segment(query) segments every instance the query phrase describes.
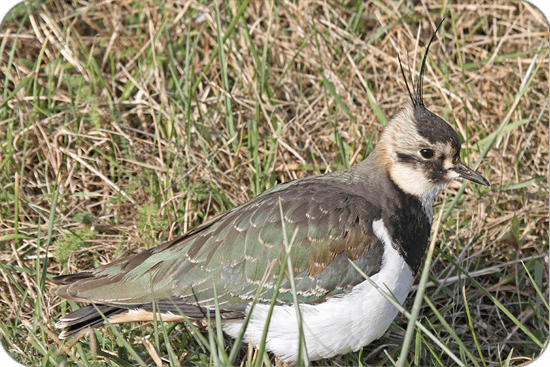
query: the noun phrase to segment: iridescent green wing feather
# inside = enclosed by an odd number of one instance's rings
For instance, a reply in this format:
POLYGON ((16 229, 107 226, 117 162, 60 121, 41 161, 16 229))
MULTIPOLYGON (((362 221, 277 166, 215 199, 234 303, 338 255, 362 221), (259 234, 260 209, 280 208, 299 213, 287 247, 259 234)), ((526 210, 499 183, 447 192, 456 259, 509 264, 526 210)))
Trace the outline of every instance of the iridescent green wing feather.
MULTIPOLYGON (((88 272, 68 276, 57 294, 67 298, 123 306, 173 298, 180 302, 210 307, 214 305, 214 286, 221 307, 241 311, 254 296, 267 269, 271 269, 261 293, 262 300, 270 299, 285 255, 279 203, 281 203, 288 239, 297 231, 290 253, 299 298, 302 302, 313 303, 325 297, 338 294, 364 280, 348 261, 352 260, 369 275, 379 270, 383 249, 372 230, 372 221, 380 217, 380 212, 357 191, 357 184, 347 171, 341 173, 314 177, 285 183, 272 188, 249 202, 226 212, 189 232, 180 238, 129 258, 123 259, 88 272)), ((284 278, 278 299, 281 303, 292 301, 289 280, 284 278)))

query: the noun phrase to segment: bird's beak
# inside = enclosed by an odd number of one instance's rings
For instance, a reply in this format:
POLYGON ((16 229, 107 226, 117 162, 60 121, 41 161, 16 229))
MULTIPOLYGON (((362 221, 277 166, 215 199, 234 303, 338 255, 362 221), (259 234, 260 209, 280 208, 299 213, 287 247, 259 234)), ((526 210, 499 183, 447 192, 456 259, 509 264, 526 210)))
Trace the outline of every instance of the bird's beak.
POLYGON ((468 167, 461 162, 459 164, 452 168, 454 171, 458 173, 460 177, 485 186, 489 186, 490 185, 487 179, 486 179, 481 175, 468 167))

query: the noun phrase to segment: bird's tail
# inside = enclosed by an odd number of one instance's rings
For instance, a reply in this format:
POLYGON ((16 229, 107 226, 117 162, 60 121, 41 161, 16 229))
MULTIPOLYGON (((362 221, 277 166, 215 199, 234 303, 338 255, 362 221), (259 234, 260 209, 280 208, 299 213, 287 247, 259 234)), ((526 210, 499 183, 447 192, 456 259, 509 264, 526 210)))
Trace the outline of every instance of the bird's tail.
MULTIPOLYGON (((134 322, 141 322, 159 320, 170 322, 182 322, 186 319, 206 319, 209 312, 213 320, 216 314, 216 310, 184 302, 181 298, 175 297, 155 301, 154 308, 152 302, 148 303, 136 304, 87 305, 61 318, 54 326, 59 329, 64 329, 58 338, 62 339, 72 336, 87 328, 96 328, 107 324, 107 321, 112 324, 118 324, 134 322)), ((220 315, 223 320, 239 319, 243 319, 245 315, 244 311, 231 309, 219 309, 220 315)))

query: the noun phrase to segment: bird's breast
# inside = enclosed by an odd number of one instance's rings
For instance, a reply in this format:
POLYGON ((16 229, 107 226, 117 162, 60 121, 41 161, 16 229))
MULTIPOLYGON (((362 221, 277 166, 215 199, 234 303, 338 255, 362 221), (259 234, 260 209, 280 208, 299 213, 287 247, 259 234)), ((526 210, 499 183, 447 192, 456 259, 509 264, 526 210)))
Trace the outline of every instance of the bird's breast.
MULTIPOLYGON (((365 280, 343 295, 331 298, 319 304, 300 304, 301 321, 309 360, 316 360, 357 350, 383 335, 394 319, 398 311, 369 281, 365 280)), ((385 227, 382 219, 373 222, 373 230, 384 248, 380 270, 370 278, 380 289, 403 303, 413 283, 414 275, 405 260, 395 248, 385 227)), ((300 331, 295 305, 274 306, 269 328, 266 347, 283 361, 295 363, 298 353, 300 331)), ((256 304, 244 340, 255 344, 259 343, 265 326, 270 305, 256 304)), ((231 322, 225 325, 224 329, 231 337, 237 337, 242 323, 231 322)))

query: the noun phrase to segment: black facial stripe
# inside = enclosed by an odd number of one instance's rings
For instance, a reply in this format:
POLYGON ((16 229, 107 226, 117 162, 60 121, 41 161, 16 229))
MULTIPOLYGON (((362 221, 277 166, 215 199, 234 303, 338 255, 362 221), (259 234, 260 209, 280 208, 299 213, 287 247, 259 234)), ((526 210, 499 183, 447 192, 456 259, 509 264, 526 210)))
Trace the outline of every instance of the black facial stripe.
POLYGON ((453 156, 452 163, 454 165, 458 165, 458 164, 460 161, 460 157, 459 150, 455 156, 453 156))
POLYGON ((412 154, 397 152, 397 162, 407 164, 413 166, 415 165, 421 168, 430 182, 437 183, 446 181, 446 171, 443 164, 444 162, 444 158, 442 155, 441 157, 429 160, 424 160, 412 154))
POLYGON ((414 155, 398 152, 397 153, 397 158, 398 162, 403 163, 412 164, 419 163, 420 160, 416 157, 414 155))

